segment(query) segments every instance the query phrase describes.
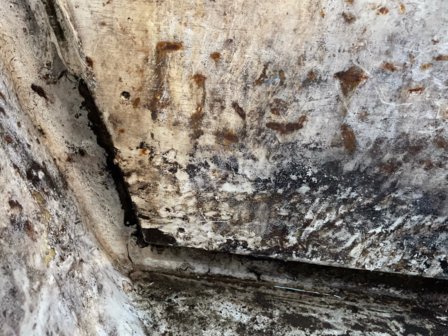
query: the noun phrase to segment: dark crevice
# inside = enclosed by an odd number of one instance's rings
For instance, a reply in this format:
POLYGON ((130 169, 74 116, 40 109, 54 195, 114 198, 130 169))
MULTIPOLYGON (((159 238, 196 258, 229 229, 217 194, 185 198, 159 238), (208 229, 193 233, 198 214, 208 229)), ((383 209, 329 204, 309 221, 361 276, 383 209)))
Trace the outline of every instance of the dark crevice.
POLYGON ((135 207, 132 201, 123 173, 117 164, 115 164, 114 160, 116 153, 116 149, 113 144, 112 138, 105 124, 101 113, 96 105, 95 101, 87 85, 83 79, 80 79, 78 83, 78 90, 80 94, 84 99, 83 104, 88 113, 87 116, 90 123, 90 128, 96 136, 97 143, 106 151, 106 168, 110 173, 114 181, 124 213, 124 223, 126 226, 137 225, 138 230, 137 237, 139 238, 141 234, 139 227, 139 221, 137 216, 135 207))
POLYGON ((41 1, 43 2, 49 21, 49 22, 56 37, 59 42, 66 42, 66 38, 64 32, 64 31, 57 17, 56 7, 54 1, 52 0, 45 0, 41 1))

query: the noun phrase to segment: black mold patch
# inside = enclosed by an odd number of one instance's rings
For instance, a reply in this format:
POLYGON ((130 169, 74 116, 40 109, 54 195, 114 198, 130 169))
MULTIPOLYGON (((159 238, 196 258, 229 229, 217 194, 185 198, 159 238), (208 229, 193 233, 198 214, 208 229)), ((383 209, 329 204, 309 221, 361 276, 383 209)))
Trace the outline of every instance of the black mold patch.
POLYGON ((148 228, 141 228, 144 240, 147 243, 157 245, 157 244, 168 245, 172 245, 176 244, 176 240, 173 236, 169 235, 158 229, 152 228, 146 229, 148 228))

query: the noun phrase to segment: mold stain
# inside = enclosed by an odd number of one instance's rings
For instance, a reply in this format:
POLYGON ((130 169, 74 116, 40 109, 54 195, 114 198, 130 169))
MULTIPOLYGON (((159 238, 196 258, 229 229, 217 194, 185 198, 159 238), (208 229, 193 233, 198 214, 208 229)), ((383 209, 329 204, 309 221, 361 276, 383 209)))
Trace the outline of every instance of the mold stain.
POLYGON ((195 111, 191 116, 190 121, 190 125, 192 129, 192 133, 191 136, 193 140, 197 140, 204 133, 202 129, 202 122, 204 115, 204 108, 206 100, 206 89, 205 87, 206 77, 200 73, 196 73, 192 78, 196 86, 201 92, 201 99, 197 103, 195 111))
POLYGON ((151 112, 151 117, 153 121, 157 121, 160 110, 165 107, 169 104, 169 100, 162 100, 163 93, 166 89, 166 75, 168 63, 167 61, 169 53, 175 52, 183 49, 183 45, 181 42, 173 41, 159 41, 156 46, 155 58, 154 79, 154 88, 152 94, 148 107, 151 112))
POLYGON ((221 58, 221 54, 218 52, 214 52, 210 54, 210 58, 216 63, 218 63, 221 58))
POLYGON ((341 89, 344 96, 348 96, 362 83, 368 79, 368 77, 363 70, 359 67, 355 65, 344 71, 338 72, 334 75, 340 82, 341 89))
POLYGON ((354 153, 357 147, 356 138, 355 134, 353 130, 350 125, 343 123, 340 128, 344 147, 350 154, 354 153))
POLYGON ((397 68, 393 63, 389 62, 384 62, 381 66, 382 69, 390 72, 394 72, 397 71, 397 68))
POLYGON ((342 15, 342 17, 347 24, 351 24, 355 22, 356 20, 356 18, 352 13, 344 12, 340 15, 342 15))
POLYGON ((269 66, 269 63, 265 63, 262 71, 259 77, 255 80, 254 84, 258 86, 264 83, 268 77, 267 76, 267 70, 269 66))
POLYGON ((232 107, 237 114, 241 117, 241 119, 245 120, 246 118, 246 114, 244 110, 236 101, 232 102, 232 107))
POLYGON ((266 125, 266 127, 273 130, 278 132, 283 135, 292 133, 303 128, 304 127, 304 123, 307 121, 307 117, 303 114, 298 120, 297 122, 288 123, 268 122, 266 125))

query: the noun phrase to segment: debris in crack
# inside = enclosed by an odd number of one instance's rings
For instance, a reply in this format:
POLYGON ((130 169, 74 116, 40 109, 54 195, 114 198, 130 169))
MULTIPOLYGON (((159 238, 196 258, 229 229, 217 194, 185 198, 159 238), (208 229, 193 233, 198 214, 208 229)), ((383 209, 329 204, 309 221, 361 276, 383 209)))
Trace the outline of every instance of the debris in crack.
POLYGON ((138 218, 122 172, 120 168, 114 162, 116 150, 113 144, 111 136, 105 124, 101 114, 97 107, 94 99, 87 85, 83 79, 80 79, 78 83, 78 90, 80 94, 84 99, 84 106, 88 112, 88 119, 90 122, 90 127, 96 136, 98 145, 104 149, 106 153, 106 162, 107 168, 113 178, 124 212, 124 222, 126 226, 137 225, 137 236, 141 236, 138 233, 140 231, 138 218))

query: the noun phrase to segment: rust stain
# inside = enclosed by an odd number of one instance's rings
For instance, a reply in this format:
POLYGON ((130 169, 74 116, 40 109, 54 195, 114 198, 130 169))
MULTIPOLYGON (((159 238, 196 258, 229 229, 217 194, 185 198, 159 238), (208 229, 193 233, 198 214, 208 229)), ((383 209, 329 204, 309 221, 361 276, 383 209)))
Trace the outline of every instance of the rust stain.
POLYGON ((340 128, 344 147, 349 153, 353 153, 356 150, 357 146, 356 138, 355 134, 353 130, 350 125, 343 123, 340 128))
POLYGON ((228 145, 231 144, 237 143, 239 140, 238 136, 232 131, 227 129, 223 129, 225 130, 220 131, 215 134, 215 136, 224 140, 224 144, 228 145))
POLYGON ((377 15, 385 15, 389 13, 389 9, 387 7, 383 6, 377 9, 377 15))
POLYGON ((265 126, 280 133, 281 134, 289 134, 294 132, 303 128, 304 124, 307 120, 307 117, 303 114, 298 120, 297 122, 288 123, 268 122, 265 126))
POLYGON ((200 73, 196 73, 196 74, 192 76, 192 80, 194 81, 196 85, 202 92, 202 96, 199 102, 197 102, 196 108, 195 112, 191 115, 190 120, 190 125, 192 129, 192 136, 191 134, 193 140, 197 140, 201 136, 202 136, 204 132, 201 128, 204 114, 204 109, 206 98, 206 89, 205 87, 206 77, 200 73))
POLYGON ((425 63, 421 65, 420 68, 422 70, 427 70, 431 68, 432 68, 433 64, 431 63, 425 63))
POLYGON ((210 54, 210 58, 216 63, 221 59, 221 54, 218 52, 214 52, 210 54))
POLYGON ((174 41, 161 41, 156 44, 155 62, 155 66, 154 73, 155 71, 154 82, 154 88, 152 93, 152 97, 148 105, 151 112, 151 117, 153 121, 157 121, 160 110, 161 109, 166 106, 170 103, 167 99, 161 100, 166 87, 166 83, 165 82, 166 78, 167 62, 167 54, 183 49, 183 45, 182 42, 174 41))
POLYGON ((422 92, 426 89, 425 88, 421 86, 417 86, 419 87, 416 87, 408 89, 408 92, 411 94, 419 94, 424 93, 422 92))
POLYGON ((125 129, 121 128, 117 130, 119 131, 118 132, 121 134, 125 133, 125 129))
POLYGON ((140 100, 141 101, 139 97, 136 97, 132 102, 133 109, 134 108, 138 108, 140 104, 140 100))
POLYGON ((434 141, 433 141, 436 146, 437 147, 443 149, 448 150, 448 140, 443 137, 444 136, 438 135, 434 138, 434 141))
POLYGON ((406 8, 404 4, 402 3, 400 3, 399 6, 399 10, 401 14, 404 14, 406 10, 406 8))
POLYGON ((394 72, 397 71, 397 68, 393 63, 389 62, 384 62, 381 66, 381 68, 385 70, 390 72, 394 72))
POLYGON ((246 114, 242 107, 235 101, 233 102, 232 103, 232 107, 239 116, 244 120, 246 119, 246 114))
POLYGON ((347 24, 351 24, 355 22, 356 20, 356 18, 352 13, 344 12, 341 14, 344 20, 347 24))
POLYGON ((434 59, 436 61, 448 61, 448 55, 438 54, 440 55, 435 56, 434 59))
POLYGON ((286 79, 286 75, 284 71, 285 70, 280 69, 282 70, 279 70, 279 74, 280 84, 282 87, 285 83, 286 79))
POLYGON ((335 74, 335 78, 337 78, 340 82, 342 92, 346 97, 350 94, 363 82, 369 78, 365 73, 360 67, 356 66, 351 66, 350 68, 344 71, 338 72, 335 74))
POLYGON ((273 100, 274 101, 270 104, 271 108, 271 113, 275 115, 284 115, 288 108, 288 103, 281 99, 277 98, 273 100))
POLYGON ((86 56, 85 59, 87 65, 91 68, 93 68, 94 62, 92 58, 88 56, 86 56))
POLYGON ((263 84, 266 79, 268 78, 266 73, 269 66, 269 63, 266 63, 263 68, 262 72, 259 77, 254 81, 255 85, 259 85, 263 84))

